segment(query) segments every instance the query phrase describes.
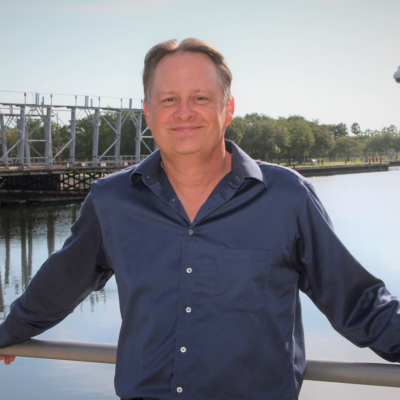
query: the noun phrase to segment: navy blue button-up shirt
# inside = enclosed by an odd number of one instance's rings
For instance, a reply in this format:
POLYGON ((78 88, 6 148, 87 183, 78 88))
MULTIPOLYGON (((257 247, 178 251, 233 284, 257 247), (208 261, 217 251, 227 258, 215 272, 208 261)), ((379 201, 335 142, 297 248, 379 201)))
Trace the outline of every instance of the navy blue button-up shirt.
POLYGON ((226 142, 227 150, 232 153, 232 170, 219 183, 191 223, 160 165, 160 152, 155 152, 137 166, 119 172, 96 181, 62 250, 52 254, 35 276, 25 292, 13 305, 10 315, 0 327, 0 348, 23 341, 55 325, 76 307, 91 291, 102 288, 111 275, 115 273, 119 294, 122 324, 118 347, 116 373, 116 392, 120 397, 159 400, 222 400, 249 399, 288 400, 297 398, 305 371, 305 355, 299 289, 306 293, 340 333, 359 346, 368 346, 388 360, 400 361, 400 320, 398 299, 390 295, 382 282, 364 270, 343 246, 333 231, 328 217, 309 182, 295 172, 282 167, 252 160, 231 142, 226 142))

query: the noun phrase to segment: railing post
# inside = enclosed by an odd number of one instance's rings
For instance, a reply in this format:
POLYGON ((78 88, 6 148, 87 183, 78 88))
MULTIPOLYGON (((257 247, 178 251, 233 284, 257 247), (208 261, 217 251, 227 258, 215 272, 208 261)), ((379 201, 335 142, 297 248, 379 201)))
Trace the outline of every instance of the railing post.
POLYGON ((24 160, 25 140, 25 136, 26 120, 25 115, 26 107, 23 105, 21 105, 20 110, 20 118, 19 118, 17 123, 18 135, 18 140, 19 142, 17 147, 18 161, 18 166, 19 170, 23 170, 24 166, 24 160))
POLYGON ((97 167, 98 163, 98 155, 99 135, 100 114, 100 109, 96 109, 95 112, 94 121, 92 121, 92 125, 94 129, 93 140, 92 163, 92 167, 97 167))
POLYGON ((3 114, 0 114, 0 122, 1 136, 2 150, 3 156, 2 156, 4 163, 5 168, 8 169, 9 167, 7 149, 6 130, 6 128, 3 114))
POLYGON ((73 168, 74 167, 75 157, 75 146, 76 140, 75 142, 76 134, 76 108, 71 108, 70 132, 70 138, 69 159, 69 168, 73 168))
POLYGON ((116 133, 115 152, 115 157, 114 155, 115 162, 115 166, 120 166, 120 155, 121 135, 121 125, 122 115, 122 111, 118 111, 117 114, 115 126, 116 126, 116 133))
POLYGON ((135 156, 135 162, 138 163, 140 162, 141 149, 142 131, 142 110, 139 110, 135 119, 136 121, 135 127, 136 125, 136 137, 135 156))
POLYGON ((25 130, 24 128, 25 133, 24 138, 25 154, 26 164, 28 168, 31 168, 31 158, 30 153, 29 136, 29 132, 27 120, 25 117, 25 130))
POLYGON ((47 110, 46 116, 44 116, 44 120, 45 140, 45 169, 50 169, 52 165, 52 142, 51 127, 51 123, 52 107, 50 106, 51 107, 47 107, 46 106, 47 110))

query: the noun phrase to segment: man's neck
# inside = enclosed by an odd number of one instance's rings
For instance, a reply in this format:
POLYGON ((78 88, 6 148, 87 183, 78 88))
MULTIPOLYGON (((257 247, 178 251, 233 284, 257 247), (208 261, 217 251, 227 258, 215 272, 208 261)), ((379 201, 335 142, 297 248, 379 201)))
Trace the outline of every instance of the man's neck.
POLYGON ((161 153, 162 159, 162 165, 169 180, 184 208, 190 220, 192 221, 201 207, 207 199, 215 187, 226 174, 231 171, 231 154, 223 147, 207 157, 202 156, 201 154, 179 155, 173 157, 169 157, 161 153))
POLYGON ((200 155, 190 155, 171 157, 172 158, 165 157, 162 153, 162 166, 166 173, 171 183, 186 188, 192 188, 205 186, 217 179, 218 181, 231 170, 231 154, 224 149, 218 157, 213 156, 211 157, 205 158, 200 155))

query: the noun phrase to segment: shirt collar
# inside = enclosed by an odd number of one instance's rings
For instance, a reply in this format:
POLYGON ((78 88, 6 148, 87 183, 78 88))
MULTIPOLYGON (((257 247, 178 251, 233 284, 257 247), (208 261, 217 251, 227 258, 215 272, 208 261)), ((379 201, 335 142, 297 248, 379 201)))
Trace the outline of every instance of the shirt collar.
POLYGON ((246 178, 259 180, 261 182, 267 187, 267 184, 264 176, 258 164, 248 155, 234 143, 226 139, 225 142, 226 150, 232 154, 232 159, 231 180, 230 184, 235 187, 240 187, 246 178))
MULTIPOLYGON (((264 176, 258 164, 234 143, 226 139, 225 141, 226 150, 232 154, 232 164, 230 185, 237 188, 240 187, 246 178, 255 179, 261 181, 267 188, 267 184, 264 176)), ((159 181, 161 170, 161 158, 160 151, 156 150, 139 164, 137 166, 130 175, 130 179, 132 183, 135 175, 142 175, 142 179, 146 181, 146 183, 157 181, 159 181)))

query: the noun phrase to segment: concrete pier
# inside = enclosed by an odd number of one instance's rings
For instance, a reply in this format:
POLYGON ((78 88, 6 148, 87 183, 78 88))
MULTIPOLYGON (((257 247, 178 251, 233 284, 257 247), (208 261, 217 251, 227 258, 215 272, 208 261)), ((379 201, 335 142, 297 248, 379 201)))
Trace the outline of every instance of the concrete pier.
POLYGON ((370 172, 379 172, 388 171, 389 167, 389 163, 377 163, 375 164, 367 164, 349 165, 327 166, 303 167, 296 167, 295 170, 305 177, 320 176, 325 176, 343 174, 363 173, 370 172))

